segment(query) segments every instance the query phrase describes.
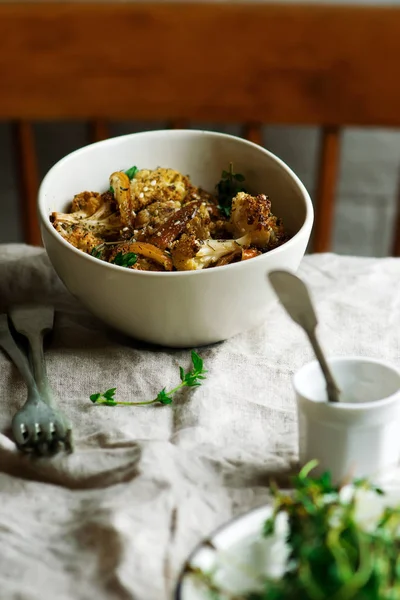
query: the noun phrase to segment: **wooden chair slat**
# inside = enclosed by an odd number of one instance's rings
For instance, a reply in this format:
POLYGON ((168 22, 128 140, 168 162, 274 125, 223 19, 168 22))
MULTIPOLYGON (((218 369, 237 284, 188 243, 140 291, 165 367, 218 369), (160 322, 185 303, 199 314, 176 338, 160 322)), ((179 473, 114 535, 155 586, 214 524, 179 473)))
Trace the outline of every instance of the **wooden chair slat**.
POLYGON ((262 123, 254 123, 250 122, 246 123, 243 129, 243 137, 250 141, 259 145, 263 146, 263 140, 262 123))
POLYGON ((13 132, 17 163, 17 180, 19 185, 20 197, 20 210, 22 226, 25 243, 36 246, 41 246, 42 242, 37 211, 37 196, 39 184, 38 170, 33 127, 31 123, 26 121, 19 121, 14 123, 13 132))
POLYGON ((185 119, 176 119, 172 121, 170 125, 170 128, 175 129, 187 129, 189 126, 189 120, 185 119))
POLYGON ((392 248, 392 256, 400 257, 400 169, 399 174, 397 187, 396 202, 396 215, 394 231, 393 237, 392 248))
POLYGON ((95 119, 89 123, 89 138, 91 142, 95 142, 102 141, 110 137, 109 125, 107 120, 103 119, 95 119))
POLYGON ((340 129, 335 126, 322 128, 317 187, 316 198, 316 211, 313 244, 313 252, 328 252, 331 248, 331 244, 334 216, 336 189, 339 171, 340 153, 340 129))

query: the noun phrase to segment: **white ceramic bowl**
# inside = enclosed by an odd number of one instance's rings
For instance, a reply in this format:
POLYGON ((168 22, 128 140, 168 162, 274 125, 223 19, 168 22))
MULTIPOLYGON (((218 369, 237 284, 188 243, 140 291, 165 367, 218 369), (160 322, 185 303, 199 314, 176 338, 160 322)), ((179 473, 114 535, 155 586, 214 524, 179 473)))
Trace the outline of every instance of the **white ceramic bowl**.
POLYGON ((313 208, 309 195, 300 180, 281 160, 263 148, 237 137, 212 132, 191 130, 168 130, 138 133, 111 139, 81 148, 56 163, 44 178, 39 191, 39 213, 44 244, 54 268, 70 292, 95 315, 111 326, 137 339, 169 347, 194 347, 227 339, 236 334, 258 326, 268 318, 268 305, 276 299, 265 276, 272 269, 296 270, 305 252, 313 224, 313 208), (244 174, 250 192, 270 195, 273 213, 283 218, 286 229, 293 236, 287 243, 259 257, 231 265, 201 271, 164 273, 134 271, 100 261, 74 248, 54 230, 49 220, 52 211, 65 211, 74 195, 85 190, 102 192, 108 188, 108 177, 112 172, 136 165, 140 168, 170 167, 190 175, 193 183, 213 193, 223 169, 227 168, 232 161, 236 171, 244 174))

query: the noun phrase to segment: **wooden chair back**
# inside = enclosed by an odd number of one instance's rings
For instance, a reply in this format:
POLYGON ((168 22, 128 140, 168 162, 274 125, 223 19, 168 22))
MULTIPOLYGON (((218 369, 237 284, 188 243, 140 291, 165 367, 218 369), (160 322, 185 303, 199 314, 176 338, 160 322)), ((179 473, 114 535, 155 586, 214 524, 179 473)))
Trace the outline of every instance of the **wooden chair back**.
MULTIPOLYGON (((36 200, 38 184, 37 161, 32 123, 37 120, 85 120, 91 124, 91 141, 107 138, 109 121, 133 119, 145 122, 167 120, 175 127, 186 127, 193 121, 242 123, 244 137, 262 144, 262 123, 317 125, 321 130, 313 251, 330 251, 336 186, 340 160, 341 130, 347 126, 400 126, 400 7, 279 4, 185 3, 66 3, 0 4, 0 36, 2 47, 0 58, 0 119, 14 122, 21 187, 21 209, 26 243, 41 244, 36 214, 36 200)), ((400 224, 397 228, 395 246, 400 249, 400 224)))

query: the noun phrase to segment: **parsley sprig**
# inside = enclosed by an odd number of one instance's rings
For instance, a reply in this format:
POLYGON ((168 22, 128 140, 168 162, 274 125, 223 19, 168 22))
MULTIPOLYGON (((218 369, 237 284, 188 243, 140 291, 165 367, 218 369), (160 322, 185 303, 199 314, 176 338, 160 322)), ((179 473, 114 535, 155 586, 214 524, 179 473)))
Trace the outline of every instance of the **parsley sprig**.
POLYGON ((93 257, 101 259, 102 257, 102 252, 104 248, 103 244, 100 244, 100 245, 93 247, 90 253, 93 257))
POLYGON ((137 254, 130 252, 124 253, 121 251, 116 254, 116 255, 111 262, 116 265, 124 267, 129 268, 134 265, 137 261, 138 257, 137 254))
POLYGON ((233 172, 233 163, 230 162, 229 171, 223 170, 221 176, 220 182, 216 185, 218 202, 218 208, 223 215, 229 218, 231 213, 232 199, 240 192, 246 192, 245 188, 240 184, 244 182, 246 178, 241 174, 233 172))
POLYGON ((135 166, 133 166, 124 172, 128 176, 129 180, 132 180, 136 175, 139 169, 135 166))
POLYGON ((167 392, 165 387, 160 391, 154 399, 145 401, 137 402, 116 401, 114 398, 117 388, 111 388, 103 393, 92 394, 90 397, 91 402, 95 404, 100 404, 108 406, 138 406, 149 405, 159 403, 165 405, 173 403, 173 397, 176 392, 185 387, 197 387, 202 384, 202 380, 206 379, 207 370, 204 369, 203 360, 195 351, 191 351, 192 368, 185 372, 182 366, 179 367, 180 377, 180 383, 171 390, 167 392))

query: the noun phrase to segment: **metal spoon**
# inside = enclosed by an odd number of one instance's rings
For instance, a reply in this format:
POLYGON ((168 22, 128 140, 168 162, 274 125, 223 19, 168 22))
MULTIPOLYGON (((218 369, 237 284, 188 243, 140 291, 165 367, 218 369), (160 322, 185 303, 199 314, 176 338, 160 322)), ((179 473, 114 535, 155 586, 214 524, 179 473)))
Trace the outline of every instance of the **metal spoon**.
POLYGON ((277 295, 280 301, 292 319, 302 327, 309 339, 326 381, 327 387, 328 402, 339 402, 339 397, 340 391, 334 379, 316 335, 316 329, 318 322, 316 314, 307 288, 304 282, 297 276, 287 271, 279 270, 275 270, 268 274, 269 280, 277 295))

